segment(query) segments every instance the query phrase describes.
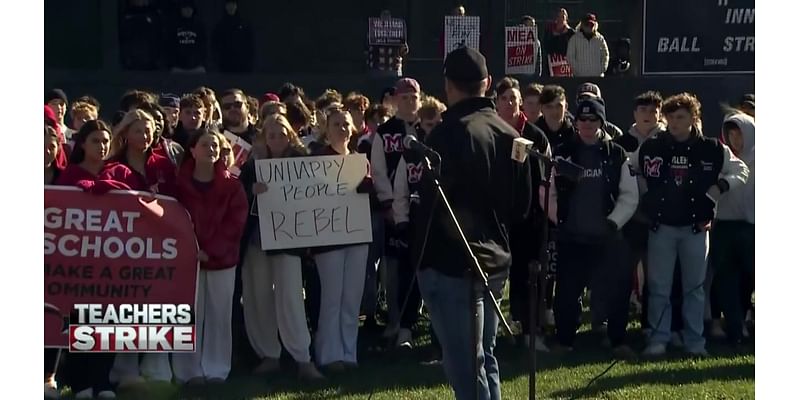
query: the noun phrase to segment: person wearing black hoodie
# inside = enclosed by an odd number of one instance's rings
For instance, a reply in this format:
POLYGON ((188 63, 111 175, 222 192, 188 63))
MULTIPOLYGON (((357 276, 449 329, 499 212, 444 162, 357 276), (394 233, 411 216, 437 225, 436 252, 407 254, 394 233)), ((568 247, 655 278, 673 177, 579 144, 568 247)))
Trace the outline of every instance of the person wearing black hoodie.
POLYGON ((206 35, 205 28, 196 15, 196 8, 192 0, 180 0, 180 15, 168 35, 168 44, 170 47, 168 65, 173 72, 205 73, 206 55, 206 35))
MULTIPOLYGON (((527 218, 523 222, 512 226, 510 234, 510 240, 512 259, 509 282, 510 286, 510 298, 511 314, 514 320, 520 321, 522 328, 522 342, 529 346, 530 339, 529 300, 530 287, 538 280, 530 280, 529 267, 530 262, 536 262, 542 250, 541 224, 545 222, 542 210, 537 202, 533 202, 527 218)), ((496 86, 496 101, 498 115, 506 122, 517 130, 522 137, 533 142, 534 149, 540 153, 548 156, 552 153, 546 136, 542 130, 528 121, 526 114, 521 111, 522 99, 519 83, 514 77, 504 77, 496 86)), ((545 176, 545 166, 540 162, 531 162, 532 187, 537 191, 545 176)), ((536 349, 542 351, 548 351, 541 336, 535 336, 535 343, 536 349)))
POLYGON ((251 27, 240 14, 237 0, 225 0, 225 13, 216 26, 213 35, 213 44, 220 71, 226 73, 244 73, 251 72, 253 67, 253 54, 254 50, 253 33, 251 27))
POLYGON ((135 70, 154 70, 158 68, 161 49, 162 19, 150 0, 129 0, 124 14, 121 18, 119 25, 120 61, 124 69, 135 70))
MULTIPOLYGON (((563 87, 556 85, 548 85, 543 87, 539 100, 542 115, 534 124, 545 133, 552 150, 570 140, 577 134, 567 110, 566 93, 563 87)), ((545 324, 554 325, 553 301, 558 252, 556 244, 557 230, 555 225, 551 223, 549 229, 548 251, 549 259, 544 297, 546 305, 545 316, 545 324)))

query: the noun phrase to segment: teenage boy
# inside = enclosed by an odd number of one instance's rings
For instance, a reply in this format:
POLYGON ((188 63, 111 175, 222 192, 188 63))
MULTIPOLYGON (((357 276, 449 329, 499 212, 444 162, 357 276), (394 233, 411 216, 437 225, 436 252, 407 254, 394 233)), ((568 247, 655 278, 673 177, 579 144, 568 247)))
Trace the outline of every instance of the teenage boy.
POLYGON ((616 358, 631 359, 636 355, 625 343, 632 272, 628 268, 626 247, 620 231, 635 212, 639 199, 636 181, 630 172, 628 157, 624 149, 612 141, 610 137, 602 128, 605 122, 605 106, 599 99, 586 99, 579 104, 576 120, 578 135, 554 148, 554 158, 570 160, 584 168, 575 181, 556 168, 550 194, 558 226, 558 248, 559 260, 554 306, 557 338, 557 351, 571 351, 576 334, 579 314, 578 299, 593 278, 600 274, 605 278, 608 310, 608 335, 616 358))
POLYGON ((705 303, 704 285, 706 278, 710 226, 715 214, 716 204, 721 194, 744 185, 748 175, 747 166, 732 153, 728 147, 714 139, 706 138, 700 130, 700 101, 693 95, 686 92, 667 98, 662 108, 667 120, 667 132, 645 141, 635 157, 634 170, 641 172, 646 180, 647 190, 642 199, 644 210, 651 223, 648 244, 648 272, 647 283, 649 287, 648 318, 653 331, 643 355, 656 356, 664 354, 670 337, 671 306, 670 293, 676 258, 680 261, 683 299, 682 315, 685 325, 682 333, 685 352, 697 356, 708 356, 703 335, 705 303))

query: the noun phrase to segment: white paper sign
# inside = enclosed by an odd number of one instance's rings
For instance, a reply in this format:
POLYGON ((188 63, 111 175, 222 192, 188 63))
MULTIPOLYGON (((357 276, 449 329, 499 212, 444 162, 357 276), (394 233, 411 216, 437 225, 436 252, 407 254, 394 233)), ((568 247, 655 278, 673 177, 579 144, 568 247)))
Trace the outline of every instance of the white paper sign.
POLYGON ((506 36, 505 49, 505 70, 506 74, 534 74, 539 55, 536 51, 535 40, 536 42, 536 27, 515 26, 513 27, 506 27, 505 38, 506 36))
POLYGON ((479 50, 480 44, 480 16, 445 16, 445 44, 445 55, 453 50, 464 46, 479 50))
POLYGON ((345 156, 322 156, 256 160, 257 181, 267 184, 268 190, 258 196, 258 210, 262 249, 267 250, 313 247, 344 244, 367 243, 372 241, 370 206, 368 194, 356 192, 357 186, 361 183, 367 172, 367 161, 364 154, 353 154, 345 156))

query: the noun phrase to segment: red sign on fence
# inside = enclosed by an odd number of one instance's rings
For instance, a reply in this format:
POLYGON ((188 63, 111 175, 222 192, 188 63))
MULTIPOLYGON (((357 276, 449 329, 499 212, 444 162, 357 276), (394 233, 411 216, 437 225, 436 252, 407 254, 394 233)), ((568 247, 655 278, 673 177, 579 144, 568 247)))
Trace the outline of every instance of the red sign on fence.
POLYGON ((194 304, 197 278, 197 245, 192 222, 187 211, 177 200, 166 196, 158 196, 132 191, 114 191, 101 195, 90 194, 73 187, 46 186, 44 199, 45 347, 67 347, 66 324, 74 305, 91 303, 104 304, 194 304))

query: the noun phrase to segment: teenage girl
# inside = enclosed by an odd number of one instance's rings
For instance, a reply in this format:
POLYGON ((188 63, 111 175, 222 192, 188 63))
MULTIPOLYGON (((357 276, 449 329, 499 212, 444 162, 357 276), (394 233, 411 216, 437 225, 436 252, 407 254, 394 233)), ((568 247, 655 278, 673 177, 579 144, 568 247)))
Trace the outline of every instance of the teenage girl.
POLYGON ((269 251, 262 250, 257 211, 257 196, 271 189, 267 185, 256 181, 256 160, 263 159, 307 156, 308 152, 286 118, 279 114, 271 114, 262 119, 262 127, 255 137, 252 150, 253 158, 244 165, 240 179, 248 195, 251 212, 243 240, 247 241, 242 274, 245 327, 253 348, 262 361, 254 372, 260 374, 278 370, 282 343, 298 365, 298 374, 301 379, 319 380, 324 378, 311 361, 310 351, 311 339, 307 323, 303 295, 301 256, 306 253, 306 249, 298 248, 269 251))
POLYGON ((230 371, 232 351, 232 331, 231 324, 236 265, 239 259, 239 246, 248 213, 248 202, 242 185, 231 175, 220 159, 220 146, 225 139, 220 133, 202 127, 189 139, 182 163, 178 172, 178 199, 187 209, 195 225, 195 232, 199 247, 198 257, 200 264, 197 288, 195 312, 196 334, 196 352, 173 354, 173 369, 177 382, 186 384, 223 383, 230 371))
MULTIPOLYGON (((316 363, 334 372, 357 367, 357 357, 356 353, 360 305, 363 292, 366 271, 364 267, 368 254, 368 243, 312 248, 319 273, 321 288, 321 300, 319 321, 315 339, 316 363)), ((355 130, 351 115, 339 104, 333 104, 326 109, 325 125, 321 131, 326 145, 313 153, 315 155, 349 155, 348 143, 355 130)), ((360 193, 369 193, 372 189, 372 179, 368 170, 366 176, 356 190, 360 193)))

